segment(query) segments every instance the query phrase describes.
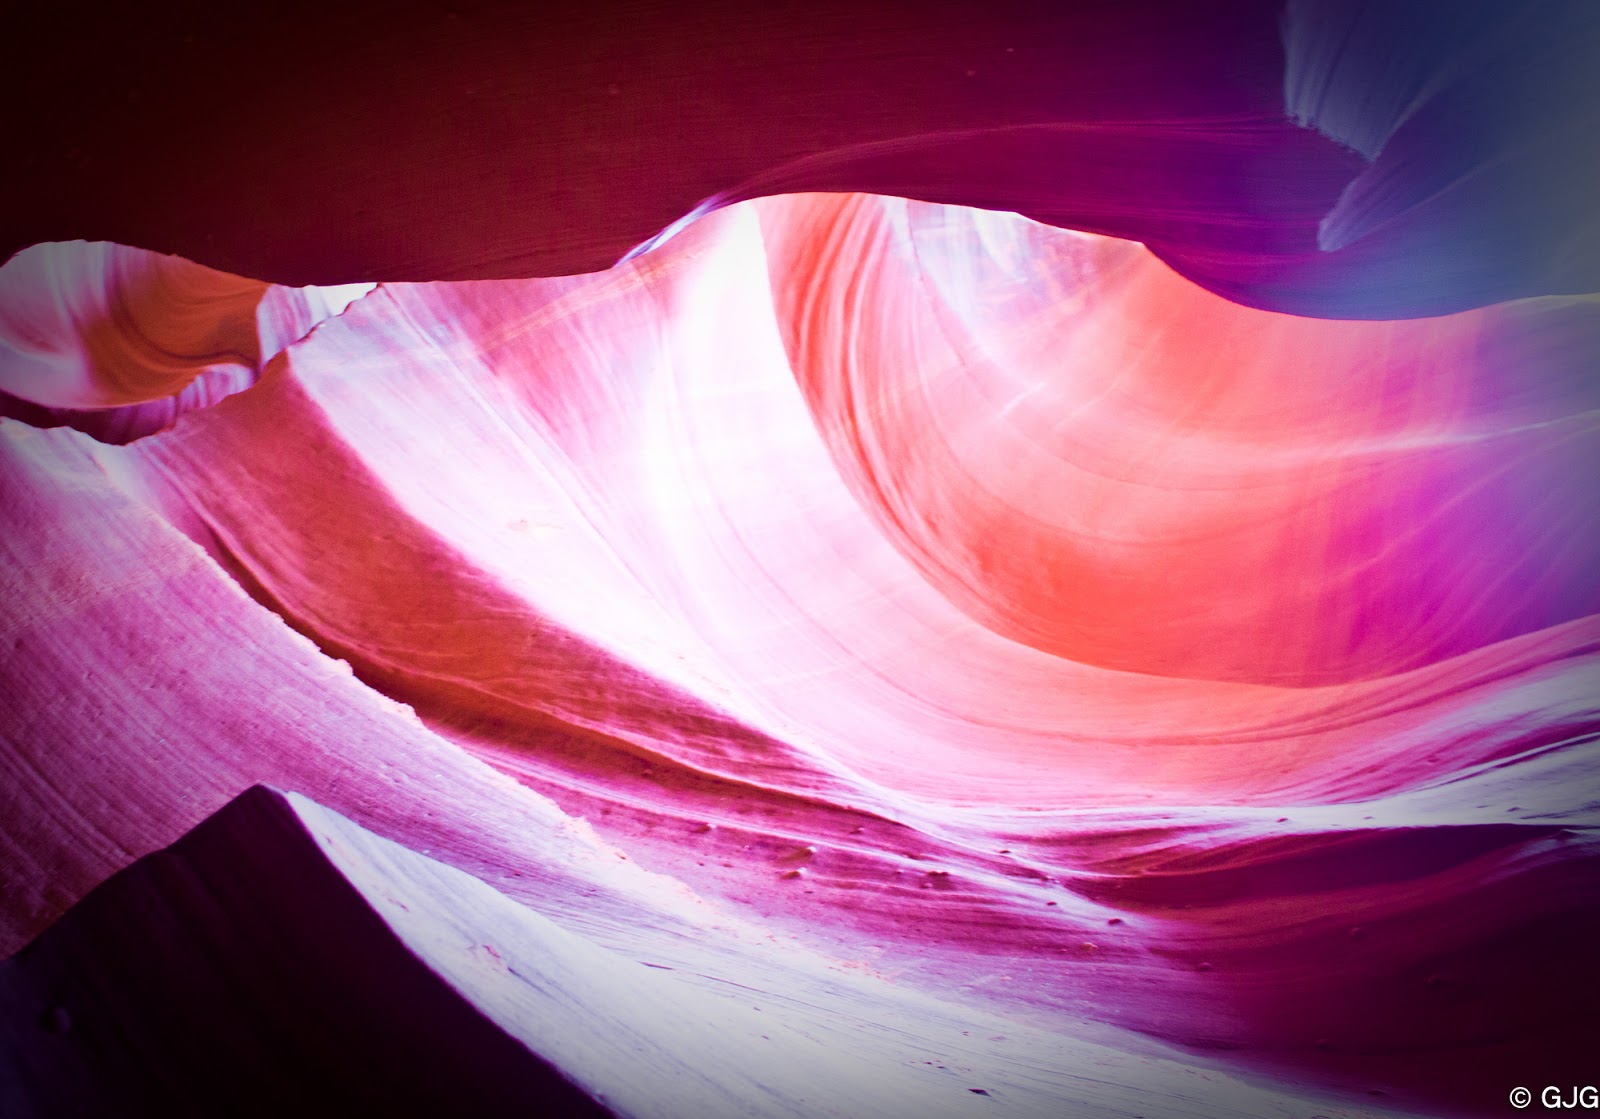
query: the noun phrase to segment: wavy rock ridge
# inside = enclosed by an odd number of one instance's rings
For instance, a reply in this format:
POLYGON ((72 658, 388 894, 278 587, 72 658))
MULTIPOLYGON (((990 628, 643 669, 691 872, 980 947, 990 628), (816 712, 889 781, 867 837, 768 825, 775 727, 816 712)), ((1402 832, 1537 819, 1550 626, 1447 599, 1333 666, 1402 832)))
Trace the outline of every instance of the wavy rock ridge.
POLYGON ((310 22, 250 8, 233 24, 140 8, 89 22, 39 9, 16 19, 11 103, 50 106, 0 123, 17 199, 1 215, 0 420, 0 951, 12 952, 6 1052, 18 1109, 135 1095, 201 1108, 215 1088, 166 1076, 194 1040, 166 1021, 140 1064, 57 996, 73 972, 105 971, 78 994, 111 1029, 167 985, 213 1016, 230 973, 284 1030, 252 1040, 224 1020, 209 1055, 258 1079, 267 1052, 302 1070, 282 1090, 420 1106, 453 1090, 426 1053, 380 1084, 383 984, 470 1034, 481 1107, 518 1106, 509 1079, 531 1076, 542 1098, 629 1115, 731 1113, 1331 1114, 1338 1098, 1390 1112, 1500 1114, 1511 1086, 1580 1085, 1593 1077, 1600 681, 1597 233, 1600 9, 1578 1, 1358 5, 1330 2, 770 6, 758 15, 712 0, 688 19, 657 5, 547 12, 487 2, 426 16, 341 5, 310 22), (316 1004, 356 1035, 344 1065, 318 1056, 316 1004), (137 925, 159 967, 141 975, 103 930, 137 925), (197 956, 159 909, 217 932, 197 956), (340 972, 345 950, 372 954, 371 988, 340 972), (298 902, 273 858, 322 885, 298 902), (330 912, 349 916, 348 940, 318 932, 330 912), (257 919, 281 922, 281 946, 251 936, 257 919))
MULTIPOLYGON (((570 279, 383 286, 271 360, 255 386, 122 448, 6 422, 10 755, 9 933, 18 945, 132 854, 164 845, 251 782, 290 785, 537 908, 561 907, 608 951, 659 955, 657 929, 744 928, 742 942, 794 935, 811 950, 966 1004, 1063 1025, 1089 1019, 1231 1054, 1241 1066, 1417 1106, 1480 1106, 1506 1077, 1571 1067, 1590 1035, 1565 995, 1593 978, 1595 630, 1579 599, 1588 525, 1541 480, 1549 435, 1571 425, 1566 456, 1585 456, 1585 385, 1551 337, 1585 337, 1587 303, 1558 301, 1417 324, 1316 323, 1184 300, 1188 287, 1137 248, 1008 218, 870 198, 799 196, 730 208, 612 272, 570 279), (1186 517, 1209 517, 1220 570, 1239 570, 1227 525, 1261 533, 1263 476, 1306 488, 1391 472, 1407 505, 1482 527, 1485 507, 1514 513, 1506 538, 1541 543, 1546 583, 1452 583, 1454 646, 1401 619, 1390 637, 1318 652, 1316 593, 1344 603, 1434 554, 1436 532, 1401 537, 1346 570, 1326 547, 1286 577, 1300 595, 1275 606, 1274 566, 1235 593, 1267 612, 1252 643, 1226 627, 1187 655, 1164 645, 1161 610, 1100 631, 1144 659, 1135 673, 1092 645, 1007 631, 983 604, 1026 597, 1005 564, 1019 539, 1128 578, 1125 539, 1140 506, 1071 489, 1090 454, 1134 456, 1135 489, 1186 517), (1183 350, 1116 351, 1117 338, 1180 338, 1198 315, 1221 334, 1185 376, 1160 380, 1183 350), (1255 385, 1230 351, 1269 369, 1311 350, 1294 396, 1255 385), (1021 520, 983 473, 1071 512, 1021 520), (1373 411, 1355 409, 1387 361, 1407 371, 1373 411), (1516 394, 1493 391, 1507 352, 1528 372, 1516 394), (1141 453, 1204 434, 1206 453, 1141 453), (1431 456, 1444 460, 1443 482, 1412 486, 1431 456), (1503 491, 1546 493, 1512 510, 1503 491)), ((1101 596, 1034 594, 1020 617, 1079 626, 1101 596)), ((1237 608, 1186 616, 1187 633, 1249 621, 1237 608)), ((1140 592, 1181 609, 1196 591, 1171 582, 1140 592)), ((1321 532, 1347 508, 1335 501, 1309 520, 1321 532)), ((1293 519, 1264 536, 1298 540, 1293 519)))

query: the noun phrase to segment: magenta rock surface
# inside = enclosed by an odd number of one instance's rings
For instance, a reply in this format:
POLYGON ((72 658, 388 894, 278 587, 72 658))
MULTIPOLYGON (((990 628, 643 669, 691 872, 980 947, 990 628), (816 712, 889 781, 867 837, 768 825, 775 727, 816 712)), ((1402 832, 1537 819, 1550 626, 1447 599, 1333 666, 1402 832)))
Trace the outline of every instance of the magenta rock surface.
MULTIPOLYGON (((77 36, 78 78, 40 57, 10 70, 61 115, 8 123, 22 152, 0 288, 0 928, 6 1106, 15 1111, 353 1110, 799 1116, 1503 1114, 1513 1087, 1581 1086, 1595 1078, 1600 796, 1600 289, 1591 154, 1600 22, 1586 6, 1139 3, 775 9, 595 7, 549 16, 473 4, 433 18, 327 11, 316 30, 257 12, 234 26, 117 15, 77 36), (149 107, 123 120, 106 91, 149 107)), ((37 12, 23 21, 40 43, 71 38, 37 12)))
MULTIPOLYGON (((840 973, 799 952, 776 952, 709 928, 645 961, 610 951, 462 873, 375 836, 305 798, 255 787, 241 794, 169 848, 145 857, 93 891, 49 931, 0 967, 5 1046, 0 1091, 9 1113, 122 1112, 269 1114, 380 1108, 401 1114, 724 1116, 744 1115, 979 1116, 987 1095, 1018 1115, 1060 1115, 1062 1107, 1101 1114, 1280 1115, 1292 1101, 1210 1072, 1197 1096, 1194 1067, 948 1006, 880 978, 840 973), (1105 1069, 1138 1083, 1135 1089, 1103 1079, 1105 1069)), ((1329 1115, 1358 1116, 1371 1112, 1332 1107, 1329 1115)))

